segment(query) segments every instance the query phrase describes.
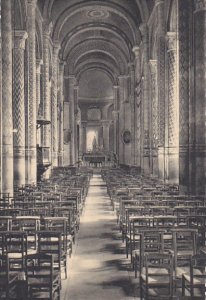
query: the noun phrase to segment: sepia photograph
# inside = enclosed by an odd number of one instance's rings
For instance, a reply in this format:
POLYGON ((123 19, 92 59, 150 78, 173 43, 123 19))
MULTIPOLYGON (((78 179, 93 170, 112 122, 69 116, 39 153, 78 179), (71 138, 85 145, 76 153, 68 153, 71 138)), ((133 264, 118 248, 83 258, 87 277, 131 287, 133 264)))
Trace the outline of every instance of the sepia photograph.
POLYGON ((206 0, 0 0, 0 299, 13 300, 206 300, 206 0))

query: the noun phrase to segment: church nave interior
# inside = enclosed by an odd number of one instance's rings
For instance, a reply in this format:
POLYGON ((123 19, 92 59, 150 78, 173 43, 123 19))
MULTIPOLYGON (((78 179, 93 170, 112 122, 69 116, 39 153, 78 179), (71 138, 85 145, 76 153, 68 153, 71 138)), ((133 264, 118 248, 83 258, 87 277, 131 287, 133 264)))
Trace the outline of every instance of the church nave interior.
POLYGON ((26 300, 45 299, 49 300, 146 299, 205 300, 206 228, 206 82, 206 0, 0 0, 0 262, 0 298, 26 300))

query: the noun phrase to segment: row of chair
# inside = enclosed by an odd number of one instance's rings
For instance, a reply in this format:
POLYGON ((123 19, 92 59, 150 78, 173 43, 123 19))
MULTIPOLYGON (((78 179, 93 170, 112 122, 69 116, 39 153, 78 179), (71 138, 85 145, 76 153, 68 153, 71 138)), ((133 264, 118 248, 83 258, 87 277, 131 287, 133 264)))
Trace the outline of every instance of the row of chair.
POLYGON ((78 231, 80 223, 81 214, 83 210, 89 182, 91 175, 81 171, 77 174, 72 174, 66 169, 55 170, 55 174, 50 179, 40 183, 36 186, 32 185, 28 185, 21 187, 16 187, 14 196, 2 195, 0 211, 0 298, 8 299, 19 299, 24 300, 33 299, 44 299, 51 300, 60 299, 60 292, 62 284, 62 279, 67 278, 68 264, 68 260, 72 252, 72 245, 75 241, 75 235, 78 231))
POLYGON ((206 207, 204 197, 181 194, 178 186, 165 184, 156 179, 127 173, 121 169, 115 169, 111 170, 104 170, 102 175, 106 182, 112 205, 117 215, 117 219, 125 246, 126 256, 130 258, 131 263, 135 273, 135 278, 139 274, 140 299, 178 299, 181 290, 182 297, 187 293, 191 297, 199 296, 199 299, 205 299, 205 286, 204 282, 206 278, 204 266, 206 261, 205 248, 206 216, 206 207), (204 262, 198 270, 198 262, 199 260, 204 262))

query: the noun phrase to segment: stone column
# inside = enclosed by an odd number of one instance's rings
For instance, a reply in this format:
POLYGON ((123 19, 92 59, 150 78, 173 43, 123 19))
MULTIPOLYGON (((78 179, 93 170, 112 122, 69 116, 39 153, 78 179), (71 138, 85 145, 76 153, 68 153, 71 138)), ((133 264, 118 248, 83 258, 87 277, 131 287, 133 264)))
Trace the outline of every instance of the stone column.
POLYGON ((165 26, 164 5, 165 0, 155 0, 155 4, 157 15, 158 24, 157 43, 157 69, 158 91, 158 146, 158 156, 159 174, 159 178, 165 180, 165 73, 166 75, 165 68, 165 53, 166 49, 165 40, 165 36, 166 30, 165 26))
POLYGON ((108 152, 109 150, 109 132, 110 124, 108 120, 104 120, 102 121, 103 129, 103 140, 104 150, 108 152))
POLYGON ((179 36, 179 97, 179 180, 180 188, 182 192, 188 192, 191 188, 191 192, 194 188, 192 187, 194 184, 194 178, 189 173, 190 166, 189 145, 189 124, 191 121, 189 114, 189 105, 191 102, 192 94, 190 86, 190 44, 192 47, 192 11, 191 7, 192 5, 191 1, 187 2, 183 0, 178 1, 179 6, 178 8, 179 20, 178 24, 179 24, 178 32, 179 36))
POLYGON ((125 92, 125 76, 119 76, 119 125, 119 134, 118 138, 119 142, 119 160, 120 164, 124 164, 125 160, 124 155, 124 144, 122 139, 122 135, 125 128, 125 122, 124 117, 125 119, 124 110, 125 92))
POLYGON ((63 166, 63 161, 64 143, 64 138, 63 133, 64 129, 63 116, 63 112, 64 94, 64 70, 65 62, 62 62, 62 60, 59 64, 59 88, 58 107, 58 114, 59 130, 58 137, 59 135, 58 143, 59 141, 58 152, 58 164, 59 166, 63 166))
POLYGON ((2 193, 9 193, 12 197, 13 193, 13 131, 12 108, 12 32, 11 9, 11 0, 1 0, 1 15, 2 37, 2 193))
MULTIPOLYGON (((0 192, 2 192, 2 24, 0 19, 0 134, 1 132, 0 137, 0 192)), ((1 0, 0 2, 0 16, 1 14, 1 0)))
POLYGON ((37 178, 37 162, 36 139, 36 120, 37 116, 36 97, 36 39, 35 35, 36 31, 35 17, 36 13, 36 6, 37 0, 28 0, 27 13, 27 19, 28 41, 28 66, 29 72, 28 91, 29 95, 28 96, 28 142, 26 154, 26 163, 27 177, 26 181, 31 184, 32 183, 36 184, 37 178))
POLYGON ((167 32, 167 43, 168 79, 168 132, 167 136, 168 136, 167 144, 168 150, 166 154, 166 159, 167 163, 166 168, 166 179, 171 183, 179 183, 179 98, 177 80, 178 76, 177 59, 177 34, 174 32, 167 32))
POLYGON ((119 120, 118 119, 119 112, 117 111, 113 111, 113 116, 114 132, 114 152, 117 156, 118 154, 118 138, 119 134, 118 123, 119 120))
POLYGON ((58 130, 57 111, 57 105, 58 103, 57 98, 58 78, 58 54, 60 49, 60 45, 59 42, 55 42, 53 46, 53 65, 52 63, 53 70, 52 74, 53 74, 52 96, 52 114, 51 119, 52 139, 52 165, 53 167, 57 167, 58 165, 58 130))
POLYGON ((139 167, 140 169, 141 163, 141 58, 140 47, 136 46, 132 49, 135 55, 135 129, 136 127, 134 140, 135 148, 135 165, 139 167))
POLYGON ((151 152, 150 145, 150 114, 149 92, 149 79, 148 72, 149 54, 149 50, 148 41, 149 43, 148 34, 148 29, 146 25, 147 24, 140 24, 140 29, 142 36, 143 56, 144 56, 143 65, 144 81, 143 90, 144 88, 142 101, 143 101, 142 105, 143 111, 143 123, 142 125, 144 129, 143 132, 144 136, 143 141, 143 165, 144 173, 148 174, 149 173, 151 172, 150 167, 151 169, 150 156, 150 150, 151 152))
POLYGON ((73 165, 74 165, 75 161, 75 112, 74 101, 75 103, 74 96, 74 88, 76 81, 75 77, 72 75, 70 75, 69 78, 69 111, 70 127, 71 133, 70 150, 70 164, 73 165))
POLYGON ((13 138, 14 146, 14 185, 20 186, 25 184, 25 109, 24 86, 24 61, 25 41, 28 36, 25 31, 15 31, 13 59, 14 59, 13 77, 14 86, 13 84, 13 126, 15 130, 13 138))
MULTIPOLYGON (((50 121, 51 121, 51 93, 50 72, 50 66, 49 55, 50 35, 52 27, 52 24, 47 21, 49 20, 45 20, 43 23, 43 115, 45 120, 50 121)), ((43 128, 43 145, 44 147, 48 147, 48 154, 47 152, 48 158, 47 158, 51 163, 51 125, 49 124, 50 125, 45 125, 43 128)), ((50 176, 50 169, 49 169, 44 173, 44 177, 47 178, 50 176)))
POLYGON ((118 142, 119 144, 118 138, 119 134, 118 121, 118 112, 117 114, 118 106, 118 92, 119 86, 113 86, 114 100, 114 109, 113 113, 114 127, 114 151, 117 156, 118 154, 118 142))
POLYGON ((78 87, 76 84, 74 87, 74 151, 75 149, 74 154, 74 162, 75 164, 78 160, 79 151, 78 146, 79 148, 77 137, 77 131, 78 115, 78 87))
MULTIPOLYGON (((42 116, 42 110, 41 95, 40 91, 41 79, 41 66, 43 62, 42 59, 37 59, 36 62, 36 95, 37 113, 37 117, 40 116, 42 116)), ((37 145, 41 145, 41 129, 40 127, 37 131, 37 145)))
POLYGON ((206 192, 205 188, 206 176, 206 124, 205 120, 206 116, 206 0, 195 0, 194 23, 194 78, 195 82, 194 87, 195 109, 195 168, 195 172, 196 194, 205 194, 206 192))
POLYGON ((81 123, 82 129, 82 140, 81 138, 82 142, 82 153, 86 153, 87 149, 87 140, 86 135, 87 123, 86 121, 82 121, 81 123))
POLYGON ((131 165, 135 165, 135 155, 136 147, 135 149, 136 143, 135 144, 136 127, 136 114, 135 95, 135 73, 134 64, 132 63, 129 64, 130 74, 130 98, 131 116, 131 165))
POLYGON ((158 87, 157 78, 157 60, 150 60, 150 74, 151 82, 150 86, 151 96, 151 143, 151 155, 152 173, 154 176, 158 176, 158 102, 157 85, 158 87))

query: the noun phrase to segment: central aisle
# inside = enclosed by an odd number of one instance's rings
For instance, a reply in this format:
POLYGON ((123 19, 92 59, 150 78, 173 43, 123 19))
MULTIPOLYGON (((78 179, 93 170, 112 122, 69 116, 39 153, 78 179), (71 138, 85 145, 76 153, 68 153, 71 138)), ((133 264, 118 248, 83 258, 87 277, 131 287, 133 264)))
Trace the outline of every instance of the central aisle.
POLYGON ((80 231, 79 231, 72 258, 69 262, 68 279, 63 281, 62 294, 61 300, 129 300, 138 299, 134 297, 135 285, 130 278, 129 269, 129 264, 125 257, 124 250, 122 247, 121 237, 118 231, 117 227, 115 214, 112 210, 106 187, 100 175, 94 174, 91 180, 84 213, 81 217, 80 231))

